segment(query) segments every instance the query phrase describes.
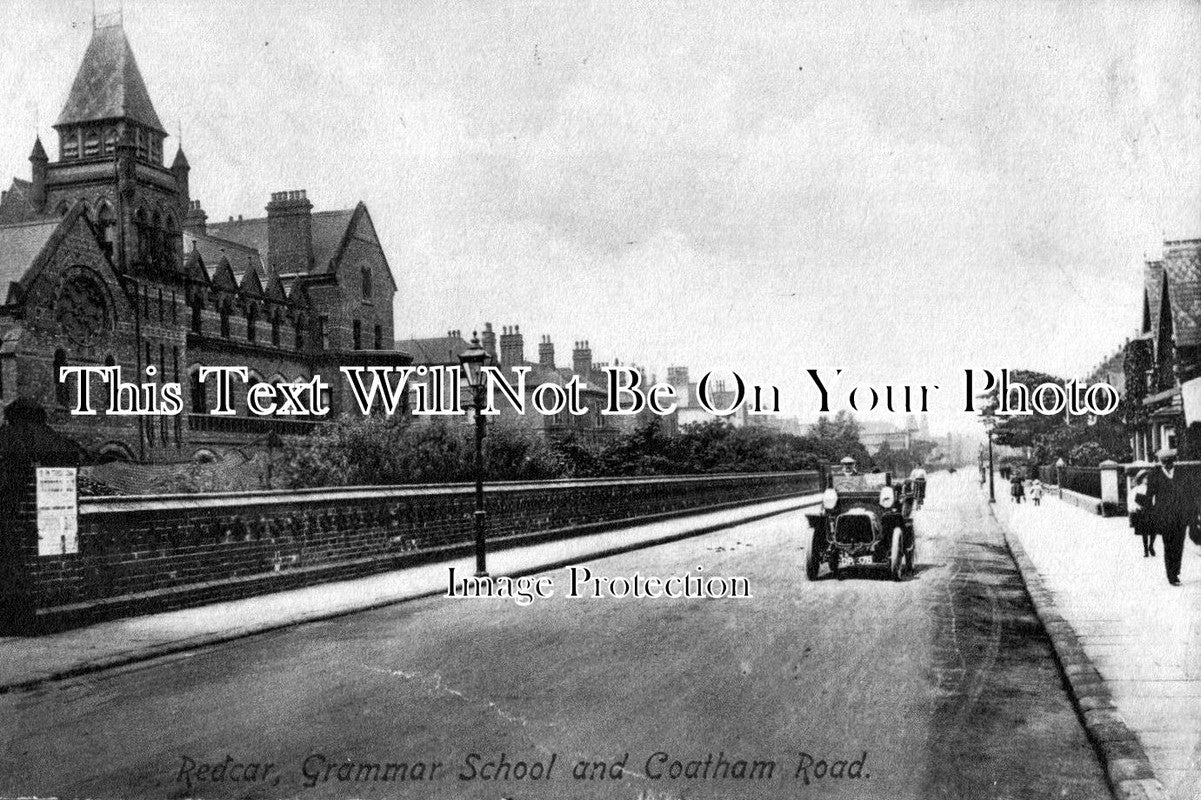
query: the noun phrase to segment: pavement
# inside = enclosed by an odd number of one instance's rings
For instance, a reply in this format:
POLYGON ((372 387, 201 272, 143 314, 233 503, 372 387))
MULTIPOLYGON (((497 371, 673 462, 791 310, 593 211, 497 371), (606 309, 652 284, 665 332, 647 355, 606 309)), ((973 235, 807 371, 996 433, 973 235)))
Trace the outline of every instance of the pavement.
POLYGON ((1170 797, 1176 800, 1201 800, 1201 549, 1186 540, 1180 588, 1167 584, 1160 542, 1156 558, 1143 558, 1141 539, 1134 536, 1125 517, 1103 518, 1062 502, 1049 491, 1038 508, 1030 503, 1014 504, 1000 497, 993 510, 1007 529, 1015 557, 1037 573, 1026 583, 1053 641, 1087 727, 1102 754, 1119 797, 1170 797), (1153 774, 1138 766, 1143 756, 1153 774))
MULTIPOLYGON (((448 567, 455 567, 458 577, 474 574, 474 558, 462 558, 411 567, 356 579, 157 614, 121 619, 39 637, 0 637, 0 693, 165 656, 307 622, 328 619, 422 597, 446 593, 448 567)), ((819 494, 736 507, 567 539, 499 550, 488 555, 488 567, 492 576, 520 576, 717 530, 817 504, 819 494)))

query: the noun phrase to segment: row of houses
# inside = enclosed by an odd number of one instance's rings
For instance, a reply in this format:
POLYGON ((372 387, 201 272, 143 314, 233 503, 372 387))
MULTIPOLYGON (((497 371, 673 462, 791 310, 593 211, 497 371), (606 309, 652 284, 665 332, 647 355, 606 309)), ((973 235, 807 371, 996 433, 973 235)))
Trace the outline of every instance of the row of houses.
POLYGON ((1086 383, 1105 382, 1115 387, 1125 400, 1124 419, 1130 435, 1131 449, 1136 460, 1151 461, 1160 448, 1186 449, 1188 457, 1201 457, 1201 239, 1165 240, 1161 258, 1144 262, 1140 301, 1141 323, 1137 333, 1087 373, 1086 383))

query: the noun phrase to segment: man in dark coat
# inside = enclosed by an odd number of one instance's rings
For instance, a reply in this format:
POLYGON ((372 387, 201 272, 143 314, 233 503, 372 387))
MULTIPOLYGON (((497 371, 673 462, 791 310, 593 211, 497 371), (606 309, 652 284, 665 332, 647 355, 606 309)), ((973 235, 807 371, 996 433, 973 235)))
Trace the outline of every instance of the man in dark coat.
POLYGON ((1160 463, 1159 467, 1151 470, 1148 476, 1145 503, 1151 523, 1162 538, 1166 571, 1169 583, 1174 586, 1180 586, 1179 574, 1181 566, 1184 541, 1188 525, 1192 523, 1196 514, 1196 507, 1181 479, 1175 472, 1176 451, 1165 447, 1157 453, 1160 463))

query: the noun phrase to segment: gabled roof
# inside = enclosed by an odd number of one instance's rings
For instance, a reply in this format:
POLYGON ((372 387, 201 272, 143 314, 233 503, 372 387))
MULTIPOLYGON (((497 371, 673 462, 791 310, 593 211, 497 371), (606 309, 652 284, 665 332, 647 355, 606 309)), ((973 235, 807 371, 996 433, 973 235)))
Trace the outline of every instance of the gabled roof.
MULTIPOLYGON (((334 272, 343 251, 354 236, 357 230, 364 230, 363 238, 379 244, 369 212, 364 203, 360 202, 353 208, 311 213, 311 230, 313 253, 312 274, 322 274, 334 272)), ((236 242, 261 254, 270 263, 268 224, 268 217, 260 217, 207 224, 208 231, 225 241, 236 242)), ((387 274, 395 290, 396 286, 389 266, 387 274)), ((260 271, 261 279, 266 272, 260 271)))
POLYGON ((204 264, 204 259, 195 245, 194 239, 185 259, 185 272, 189 278, 197 282, 206 284, 210 283, 210 278, 207 270, 204 264))
POLYGON ((0 291, 7 293, 10 285, 21 280, 50 240, 62 221, 58 218, 0 227, 0 291))
POLYGON ((271 271, 263 293, 267 299, 282 302, 287 301, 287 295, 282 283, 277 273, 273 271, 271 271))
POLYGON ((166 133, 154 109, 148 92, 123 29, 119 24, 95 29, 65 105, 55 127, 100 120, 127 119, 162 133, 166 133))
POLYGON ((97 252, 101 253, 98 235, 88 215, 86 202, 78 199, 61 219, 51 218, 24 224, 0 227, 0 285, 5 289, 5 303, 19 302, 30 284, 35 281, 41 271, 63 241, 80 225, 84 226, 97 252))
POLYGON ((214 288, 220 289, 232 292, 236 292, 238 288, 237 280, 233 273, 230 261, 227 256, 222 255, 219 260, 212 274, 211 282, 214 288))
POLYGON ((239 286, 241 292, 246 295, 250 296, 259 297, 263 297, 263 287, 257 273, 254 269, 247 269, 241 278, 239 286))
POLYGON ((1178 347, 1201 345, 1201 240, 1166 243, 1162 269, 1167 276, 1175 342, 1178 347))

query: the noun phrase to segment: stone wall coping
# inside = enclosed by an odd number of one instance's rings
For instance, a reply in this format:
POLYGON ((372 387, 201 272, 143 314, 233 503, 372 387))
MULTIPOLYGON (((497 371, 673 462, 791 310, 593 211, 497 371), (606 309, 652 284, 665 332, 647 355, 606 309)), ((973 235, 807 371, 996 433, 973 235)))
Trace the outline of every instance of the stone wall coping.
MULTIPOLYGON (((132 495, 79 497, 79 512, 81 516, 114 513, 132 513, 171 510, 185 511, 236 506, 261 506, 340 503, 351 501, 402 499, 400 498, 458 495, 469 496, 474 492, 475 483, 364 486, 291 490, 269 490, 196 494, 132 495)), ((817 474, 811 471, 791 472, 698 474, 663 476, 638 476, 582 479, 557 479, 541 481, 489 481, 485 483, 485 491, 492 494, 552 490, 565 490, 612 485, 661 485, 739 480, 798 478, 817 474)))

